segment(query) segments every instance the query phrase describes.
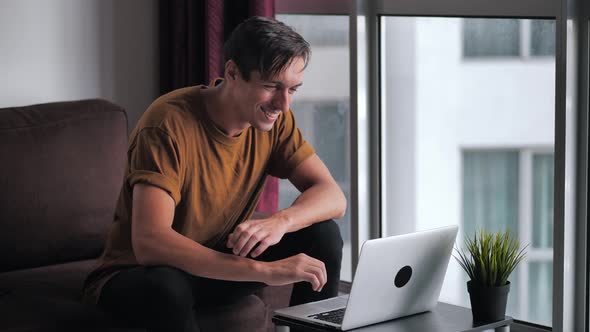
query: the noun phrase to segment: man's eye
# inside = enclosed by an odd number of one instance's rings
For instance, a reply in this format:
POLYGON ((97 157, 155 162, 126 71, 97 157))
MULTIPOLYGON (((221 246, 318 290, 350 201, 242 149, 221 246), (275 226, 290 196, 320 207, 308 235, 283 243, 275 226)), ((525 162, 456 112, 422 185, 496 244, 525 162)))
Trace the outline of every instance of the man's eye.
POLYGON ((272 85, 265 85, 265 87, 264 85, 265 89, 272 90, 276 90, 277 88, 276 86, 272 85))
POLYGON ((289 93, 292 94, 296 93, 297 91, 297 89, 289 89, 289 93))

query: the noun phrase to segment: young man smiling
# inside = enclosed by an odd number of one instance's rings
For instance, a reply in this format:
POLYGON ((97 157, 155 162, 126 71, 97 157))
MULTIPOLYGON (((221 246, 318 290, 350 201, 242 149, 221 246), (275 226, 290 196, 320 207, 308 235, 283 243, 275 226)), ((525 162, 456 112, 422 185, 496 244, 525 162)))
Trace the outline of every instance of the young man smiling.
POLYGON ((289 106, 296 91, 303 83, 303 73, 310 55, 309 44, 289 27, 275 20, 256 17, 247 20, 237 27, 224 47, 225 73, 221 83, 211 87, 199 86, 180 89, 158 98, 144 114, 130 137, 126 173, 116 210, 114 223, 99 265, 88 277, 85 286, 85 296, 113 315, 146 327, 152 331, 198 331, 194 315, 195 307, 216 302, 228 302, 266 285, 295 284, 291 301, 293 305, 337 295, 343 244, 337 225, 329 219, 343 217, 346 205, 345 197, 325 166, 301 135, 289 106), (268 174, 289 179, 302 193, 291 206, 263 219, 250 219, 268 174))

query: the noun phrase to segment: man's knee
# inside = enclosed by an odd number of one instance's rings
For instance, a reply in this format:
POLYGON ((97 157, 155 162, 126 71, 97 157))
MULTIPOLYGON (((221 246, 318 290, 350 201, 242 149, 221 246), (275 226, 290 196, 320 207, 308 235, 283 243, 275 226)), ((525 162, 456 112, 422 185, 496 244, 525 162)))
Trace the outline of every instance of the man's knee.
POLYGON ((194 303, 192 288, 185 272, 175 268, 166 266, 145 267, 145 278, 146 298, 151 302, 150 305, 166 307, 175 310, 192 310, 194 303))
POLYGON ((329 220, 314 224, 315 231, 314 232, 316 237, 322 240, 322 242, 334 247, 334 249, 341 250, 343 246, 343 241, 340 230, 337 224, 334 220, 329 220))
POLYGON ((192 288, 186 273, 174 268, 166 266, 140 266, 119 272, 104 287, 98 305, 104 310, 122 321, 126 321, 133 325, 142 326, 154 331, 183 330, 197 330, 193 309, 194 303, 192 288))
POLYGON ((337 263, 339 266, 342 256, 343 240, 338 226, 336 222, 332 220, 321 222, 310 226, 310 232, 311 240, 317 245, 316 247, 323 253, 320 255, 333 262, 324 262, 327 263, 337 263))

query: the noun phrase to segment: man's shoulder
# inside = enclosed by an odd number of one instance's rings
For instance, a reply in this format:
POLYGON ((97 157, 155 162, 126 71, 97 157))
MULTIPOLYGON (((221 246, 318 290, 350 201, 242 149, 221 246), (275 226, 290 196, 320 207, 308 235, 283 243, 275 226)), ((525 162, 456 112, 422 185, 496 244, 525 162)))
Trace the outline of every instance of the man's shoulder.
POLYGON ((140 119, 137 126, 140 130, 144 128, 153 127, 172 133, 176 132, 180 129, 189 125, 194 122, 198 121, 198 117, 195 116, 201 106, 200 99, 200 86, 194 86, 185 88, 178 89, 164 95, 155 100, 147 109, 140 119))
POLYGON ((131 136, 132 141, 140 132, 146 129, 162 131, 173 138, 177 141, 182 141, 189 138, 184 137, 193 133, 199 120, 195 114, 200 111, 200 92, 201 86, 193 86, 172 91, 160 97, 153 102, 144 113, 139 120, 131 136))
POLYGON ((274 125, 270 133, 273 136, 280 138, 285 138, 285 132, 290 132, 297 128, 294 115, 292 109, 287 112, 281 112, 274 125))

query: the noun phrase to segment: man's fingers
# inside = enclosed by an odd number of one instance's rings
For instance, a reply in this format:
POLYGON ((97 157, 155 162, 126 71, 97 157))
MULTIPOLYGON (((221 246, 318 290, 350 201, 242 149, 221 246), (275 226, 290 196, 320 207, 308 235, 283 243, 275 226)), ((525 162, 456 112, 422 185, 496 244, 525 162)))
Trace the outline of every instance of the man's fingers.
POLYGON ((229 248, 233 248, 234 242, 234 233, 232 233, 228 235, 228 240, 227 238, 226 246, 229 248))
POLYGON ((240 253, 243 247, 247 242, 249 239, 249 235, 245 234, 247 233, 242 233, 235 241, 234 239, 233 252, 236 256, 237 255, 240 253))
POLYGON ((327 275, 325 269, 324 263, 314 258, 304 255, 301 262, 299 263, 303 263, 301 270, 305 276, 313 275, 315 277, 311 280, 306 280, 312 283, 312 289, 319 292, 325 284, 327 280, 327 275))
POLYGON ((255 235, 252 235, 246 244, 239 253, 240 256, 245 257, 246 257, 249 252, 253 249, 255 245, 259 242, 255 235))
POLYGON ((233 232, 228 235, 228 240, 227 238, 226 246, 229 248, 234 248, 239 240, 245 232, 247 232, 251 226, 251 224, 247 221, 246 221, 235 228, 233 232))
POLYGON ((318 291, 323 287, 326 282, 326 278, 325 271, 323 271, 323 269, 314 266, 310 268, 310 272, 312 272, 316 277, 319 283, 319 287, 317 289, 313 289, 317 291, 318 291))
POLYGON ((304 280, 310 283, 314 291, 319 291, 320 287, 321 289, 321 284, 319 280, 315 274, 310 272, 304 272, 304 280))
POLYGON ((317 268, 320 272, 323 280, 326 281, 327 279, 327 272, 325 266, 325 265, 322 261, 312 257, 308 256, 307 256, 309 259, 309 265, 315 267, 313 268, 317 268))
POLYGON ((268 249, 268 247, 270 246, 263 241, 261 242, 260 242, 257 248, 251 253, 251 257, 255 258, 257 257, 268 249))
POLYGON ((256 236, 257 229, 248 229, 238 234, 236 233, 234 237, 233 252, 233 253, 237 255, 240 254, 250 239, 251 237, 256 236))
MULTIPOLYGON (((323 287, 327 281, 327 271, 325 267, 325 265, 322 261, 322 267, 321 267, 324 277, 324 283, 322 285, 322 289, 323 287)), ((321 292, 321 289, 320 290, 321 292)))

